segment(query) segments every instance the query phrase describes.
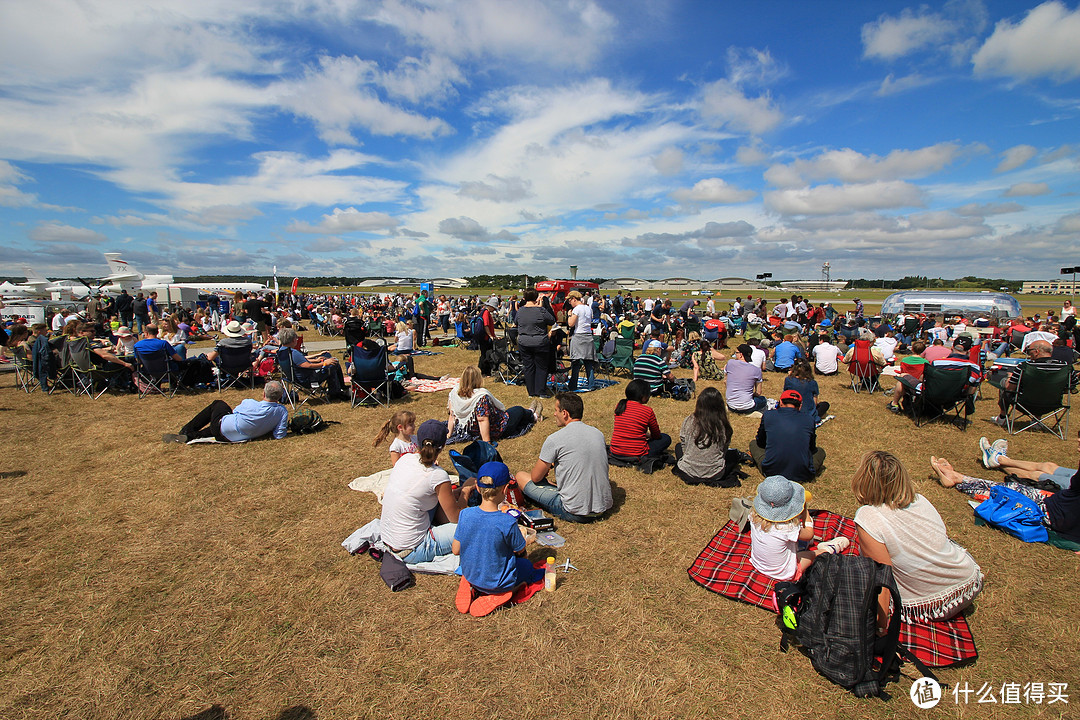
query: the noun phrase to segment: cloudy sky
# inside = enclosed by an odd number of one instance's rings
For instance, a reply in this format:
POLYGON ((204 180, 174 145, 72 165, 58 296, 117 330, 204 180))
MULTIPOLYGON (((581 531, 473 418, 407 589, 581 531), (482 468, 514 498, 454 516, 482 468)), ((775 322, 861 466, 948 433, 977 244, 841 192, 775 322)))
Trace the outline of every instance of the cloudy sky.
POLYGON ((1056 275, 1060 265, 1080 264, 1080 14, 1075 3, 966 0, 926 3, 779 0, 767 3, 654 0, 0 0, 0 274, 19 275, 28 263, 49 275, 105 274, 102 252, 115 251, 146 272, 269 274, 275 264, 282 275, 466 275, 495 272, 567 275, 571 263, 586 277, 748 276, 769 271, 777 278, 817 278, 828 260, 834 278, 984 275, 1031 279, 1056 275))

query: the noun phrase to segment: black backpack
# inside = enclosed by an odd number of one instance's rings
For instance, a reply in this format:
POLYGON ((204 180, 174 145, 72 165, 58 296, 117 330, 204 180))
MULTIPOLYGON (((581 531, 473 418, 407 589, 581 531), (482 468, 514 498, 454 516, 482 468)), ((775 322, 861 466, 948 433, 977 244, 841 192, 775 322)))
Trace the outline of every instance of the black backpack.
POLYGON ((294 413, 288 424, 288 428, 291 433, 298 435, 316 433, 328 427, 331 423, 323 419, 319 413, 314 410, 307 408, 299 408, 294 413))
POLYGON ((901 657, 912 661, 924 676, 937 679, 925 665, 899 643, 900 629, 900 596, 890 567, 861 556, 824 554, 819 556, 798 582, 781 582, 776 584, 774 592, 784 628, 780 646, 785 653, 792 638, 804 648, 816 670, 831 681, 849 690, 858 697, 880 696, 888 682, 898 678, 901 657), (892 595, 894 609, 886 636, 877 637, 876 611, 880 589, 888 589, 892 595))

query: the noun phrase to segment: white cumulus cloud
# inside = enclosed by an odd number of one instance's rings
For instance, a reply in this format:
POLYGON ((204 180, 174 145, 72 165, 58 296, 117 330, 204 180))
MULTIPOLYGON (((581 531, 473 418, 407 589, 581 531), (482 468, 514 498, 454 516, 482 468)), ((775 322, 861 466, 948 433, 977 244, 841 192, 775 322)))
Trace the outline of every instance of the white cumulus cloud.
POLYGON ((973 57, 974 71, 978 74, 1003 76, 1021 79, 1048 77, 1060 81, 1071 80, 1080 76, 1080 9, 1070 11, 1062 2, 1050 1, 1030 10, 1022 21, 1015 23, 1008 19, 999 21, 991 35, 973 57))
POLYGON ((768 132, 778 126, 783 119, 782 113, 775 108, 769 96, 748 97, 739 86, 727 79, 721 79, 707 85, 702 95, 701 106, 701 114, 705 120, 717 126, 758 135, 768 132))
POLYGON ((393 228, 400 224, 398 220, 385 213, 379 212, 362 212, 353 207, 343 209, 335 208, 332 213, 323 215, 319 223, 313 225, 307 222, 295 221, 286 227, 287 231, 292 232, 334 235, 333 234, 356 232, 368 232, 393 228))
POLYGON ((821 185, 811 188, 777 190, 764 193, 765 206, 783 215, 816 215, 839 214, 865 210, 921 206, 923 202, 923 191, 917 186, 901 181, 891 181, 851 185, 821 185))
POLYGON ((1044 182, 1025 182, 1018 183, 1010 187, 1004 194, 1005 197, 1024 197, 1045 195, 1051 192, 1048 184, 1044 182))
POLYGON ((996 173, 1008 172, 1017 168, 1025 164, 1035 156, 1038 152, 1036 148, 1030 145, 1023 144, 1012 147, 1002 153, 1002 160, 995 169, 996 173))
POLYGON ((721 178, 708 178, 697 182, 692 188, 679 188, 671 193, 672 198, 683 203, 701 203, 726 204, 746 202, 752 199, 757 195, 756 191, 742 189, 727 183, 721 178))
POLYGON ((893 60, 912 52, 937 43, 949 36, 952 31, 950 23, 939 14, 928 12, 924 9, 917 14, 906 8, 899 17, 881 16, 877 21, 865 24, 862 29, 862 39, 864 47, 864 57, 893 60))
POLYGON ((108 241, 108 237, 96 231, 84 228, 79 228, 55 222, 43 222, 28 232, 28 237, 32 240, 43 243, 65 243, 98 244, 108 241))

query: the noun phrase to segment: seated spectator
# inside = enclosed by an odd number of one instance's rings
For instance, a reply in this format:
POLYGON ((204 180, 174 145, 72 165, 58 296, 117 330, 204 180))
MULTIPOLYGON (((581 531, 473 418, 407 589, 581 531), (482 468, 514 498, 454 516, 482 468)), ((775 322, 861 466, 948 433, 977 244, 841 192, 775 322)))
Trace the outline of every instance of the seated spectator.
POLYGON ((536 569, 526 554, 526 541, 515 518, 501 511, 499 505, 504 502, 511 476, 506 465, 498 461, 485 463, 478 469, 476 485, 482 501, 478 507, 467 507, 460 511, 451 550, 460 557, 461 578, 455 601, 456 608, 462 613, 470 612, 475 616, 482 616, 510 602, 514 590, 527 583, 537 582, 543 578, 544 568, 536 569))
POLYGON ((804 357, 802 350, 793 341, 796 336, 790 333, 784 335, 782 341, 775 346, 773 353, 774 370, 778 372, 786 372, 790 370, 796 358, 804 357))
POLYGON ((283 349, 288 348, 290 352, 293 369, 295 376, 299 382, 326 382, 329 399, 342 401, 351 400, 350 395, 345 391, 343 375, 339 361, 328 353, 305 355, 296 348, 299 342, 299 337, 293 328, 285 328, 277 335, 283 349))
POLYGON ((583 405, 580 395, 572 393, 558 393, 555 398, 554 418, 559 429, 545 440, 536 463, 530 472, 518 471, 516 481, 526 498, 542 509, 568 522, 591 522, 605 517, 614 505, 608 471, 605 438, 601 431, 582 422, 583 405), (553 468, 556 484, 552 485, 545 480, 553 468))
POLYGON ((87 347, 91 355, 91 360, 100 365, 103 361, 120 366, 130 370, 135 369, 132 364, 122 359, 108 349, 94 346, 96 331, 94 326, 88 323, 80 323, 77 328, 79 336, 86 338, 87 343, 87 347))
POLYGON ((542 421, 542 402, 539 398, 535 399, 529 409, 519 406, 506 407, 483 386, 483 377, 478 367, 469 365, 463 371, 459 382, 451 389, 448 400, 448 411, 447 430, 449 435, 462 434, 489 442, 518 434, 530 424, 542 421))
POLYGON ((633 368, 633 378, 641 379, 648 383, 651 393, 657 395, 671 388, 673 381, 673 376, 661 354, 664 347, 660 340, 649 340, 646 345, 645 351, 635 360, 633 368))
POLYGON ((649 384, 641 379, 633 379, 626 386, 624 399, 619 401, 615 409, 614 424, 609 453, 620 458, 642 458, 648 456, 663 456, 671 443, 671 436, 661 432, 654 412, 648 405, 650 394, 649 384))
POLYGON ((839 348, 830 341, 830 333, 826 331, 819 334, 819 340, 812 350, 812 355, 814 359, 815 367, 818 374, 827 376, 836 375, 838 372, 838 361, 842 356, 839 348))
POLYGON ((814 550, 799 550, 814 539, 814 526, 807 507, 811 495, 800 485, 781 476, 768 476, 758 487, 750 519, 751 548, 750 563, 759 572, 778 581, 797 581, 821 553, 840 553, 850 545, 848 537, 840 536, 818 543, 814 550))
POLYGON ((288 410, 281 402, 284 391, 280 382, 268 381, 264 387, 263 400, 245 399, 234 409, 222 400, 216 400, 197 414, 192 420, 182 427, 179 434, 164 434, 163 442, 185 443, 193 439, 214 437, 220 442, 238 443, 257 439, 268 435, 273 439, 285 438, 287 432, 288 410))
POLYGON ((1001 389, 998 400, 999 412, 991 421, 1003 426, 1010 408, 1015 401, 1019 382, 1023 368, 1029 365, 1033 367, 1048 371, 1056 371, 1070 366, 1060 360, 1053 358, 1053 347, 1047 342, 1043 340, 1038 340, 1027 345, 1026 353, 1029 359, 1014 366, 1001 389))
POLYGON ((808 361, 798 357, 784 382, 783 390, 795 390, 801 395, 801 412, 810 414, 816 425, 821 422, 822 417, 828 414, 830 403, 818 401, 819 390, 818 383, 813 378, 812 370, 808 361))
POLYGON ((184 364, 185 358, 178 354, 170 343, 158 337, 159 330, 158 326, 150 324, 144 328, 144 338, 138 341, 134 345, 134 352, 137 354, 148 354, 160 351, 165 352, 166 356, 178 364, 184 364))
POLYGON ((388 352, 394 353, 400 355, 409 355, 415 350, 416 336, 416 332, 410 325, 403 322, 398 322, 395 327, 396 329, 396 342, 388 347, 388 352))
POLYGON ((755 463, 765 476, 781 475, 795 482, 803 483, 813 481, 816 474, 821 471, 825 455, 824 449, 817 446, 815 424, 810 414, 801 412, 802 396, 795 390, 786 390, 781 394, 779 407, 763 413, 756 437, 750 444, 750 453, 755 463))
POLYGON ((693 369, 693 379, 695 383, 700 379, 709 380, 720 380, 724 379, 724 373, 717 363, 726 359, 725 355, 717 350, 707 339, 703 339, 698 342, 698 346, 690 356, 693 369))
MULTIPOLYGON (((953 349, 948 357, 934 361, 929 364, 939 368, 956 367, 966 367, 969 372, 969 384, 967 392, 972 398, 982 377, 982 369, 978 364, 971 361, 968 356, 972 343, 970 336, 962 336, 954 342, 953 349)), ((902 412, 904 399, 909 394, 914 394, 922 391, 922 378, 918 378, 910 374, 900 374, 894 387, 893 400, 885 407, 896 414, 902 412)), ((969 399, 969 413, 974 412, 973 399, 969 399)))
POLYGON ((130 356, 134 355, 137 338, 128 326, 121 326, 116 332, 117 340, 113 350, 114 354, 121 356, 130 356))
MULTIPOLYGON (((891 567, 900 595, 900 612, 904 622, 940 620, 952 618, 969 605, 982 589, 983 576, 978 565, 966 550, 949 539, 945 525, 933 505, 918 493, 901 461, 887 451, 871 451, 864 456, 852 480, 852 491, 861 506, 854 516, 861 554, 891 567)), ((888 628, 892 598, 887 590, 879 595, 877 618, 878 635, 884 635, 888 628)))
POLYGON ((951 350, 945 346, 942 338, 935 338, 930 346, 926 348, 922 355, 923 358, 932 363, 933 361, 946 358, 951 354, 951 350))
POLYGON ((894 331, 890 329, 885 331, 884 335, 876 339, 874 345, 880 352, 886 364, 892 363, 894 359, 895 353, 898 343, 894 331))
POLYGON ((723 396, 717 388, 708 386, 698 396, 694 412, 685 418, 680 429, 680 443, 676 448, 676 465, 671 472, 690 484, 719 482, 728 474, 727 453, 733 433, 723 396))
MULTIPOLYGON (((858 330, 858 340, 863 342, 870 343, 870 356, 872 361, 878 368, 882 368, 887 364, 879 348, 874 345, 876 338, 873 332, 865 328, 858 330)), ((841 361, 846 364, 850 364, 853 360, 857 346, 853 343, 841 361)))
POLYGON ((743 344, 738 346, 736 354, 727 362, 724 369, 726 380, 726 399, 728 407, 734 412, 741 414, 748 414, 766 409, 768 402, 761 394, 763 376, 761 368, 751 363, 752 350, 750 345, 743 344))
POLYGON ((224 337, 217 341, 215 349, 206 354, 206 358, 213 363, 219 355, 222 348, 237 349, 246 349, 251 356, 253 349, 251 338, 244 331, 240 323, 235 320, 230 320, 223 329, 224 337))
POLYGON ((384 544, 406 564, 429 562, 438 557, 451 554, 459 513, 468 505, 468 497, 475 488, 475 479, 470 479, 459 489, 453 489, 448 475, 438 464, 438 457, 447 440, 446 424, 433 419, 423 422, 417 432, 418 453, 409 453, 402 456, 392 469, 383 495, 381 519, 381 537, 384 544))

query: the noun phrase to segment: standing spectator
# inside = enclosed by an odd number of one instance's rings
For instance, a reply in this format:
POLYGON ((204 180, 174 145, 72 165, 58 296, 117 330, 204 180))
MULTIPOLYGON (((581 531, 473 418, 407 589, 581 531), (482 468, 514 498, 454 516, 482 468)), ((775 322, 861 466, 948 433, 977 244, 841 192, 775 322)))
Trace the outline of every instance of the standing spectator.
POLYGON ((591 323, 593 319, 591 308, 583 302, 581 294, 577 290, 569 292, 567 297, 572 309, 567 318, 568 325, 571 329, 570 348, 571 368, 570 372, 569 389, 576 393, 580 367, 584 364, 586 372, 586 382, 588 391, 594 388, 595 360, 595 342, 593 338, 591 323))
POLYGON ((524 305, 517 311, 518 346, 523 368, 523 378, 529 397, 542 397, 546 395, 547 378, 550 373, 549 360, 551 354, 550 329, 555 324, 555 318, 551 311, 540 304, 538 293, 535 288, 529 288, 523 292, 524 305))

